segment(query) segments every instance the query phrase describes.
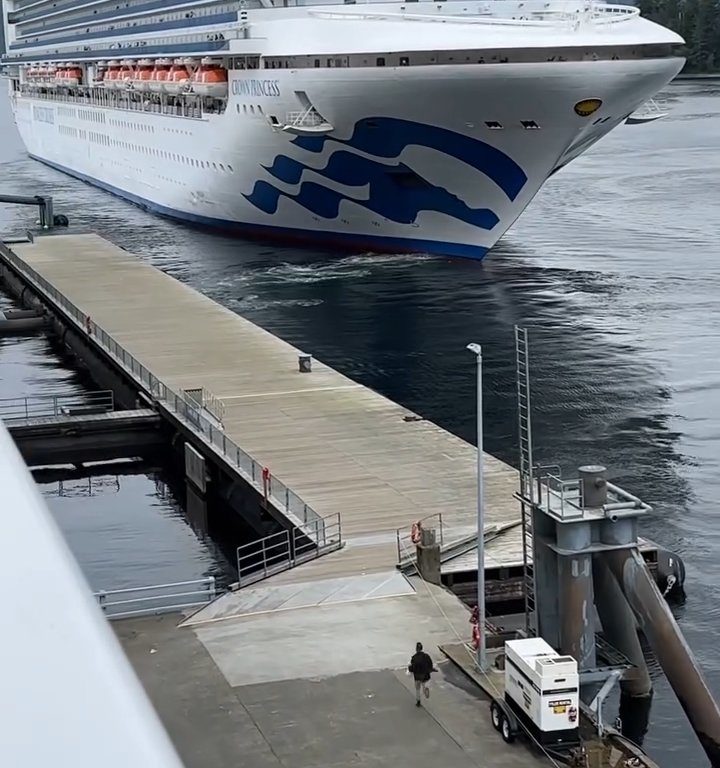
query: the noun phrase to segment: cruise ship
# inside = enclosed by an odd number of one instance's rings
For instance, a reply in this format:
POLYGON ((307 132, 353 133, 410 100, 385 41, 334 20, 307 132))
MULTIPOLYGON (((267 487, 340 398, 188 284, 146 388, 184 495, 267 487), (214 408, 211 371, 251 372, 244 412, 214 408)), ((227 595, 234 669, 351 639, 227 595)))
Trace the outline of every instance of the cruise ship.
POLYGON ((482 258, 526 208, 545 181, 638 109, 675 76, 683 65, 680 36, 643 18, 636 7, 572 0, 493 0, 338 3, 319 0, 193 0, 3 0, 6 51, 2 63, 17 127, 31 157, 155 212, 242 235, 366 251, 414 252, 482 258))

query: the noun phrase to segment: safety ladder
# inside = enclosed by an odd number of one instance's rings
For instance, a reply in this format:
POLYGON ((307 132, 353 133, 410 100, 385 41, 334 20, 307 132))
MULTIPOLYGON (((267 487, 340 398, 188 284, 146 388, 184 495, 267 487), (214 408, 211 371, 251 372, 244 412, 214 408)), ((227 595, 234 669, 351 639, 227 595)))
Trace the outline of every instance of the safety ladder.
POLYGON ((529 637, 537 634, 533 534, 533 505, 529 502, 533 501, 533 469, 528 339, 527 329, 515 326, 515 344, 518 406, 518 424, 520 459, 519 469, 522 524, 523 568, 523 587, 525 602, 526 631, 529 637))

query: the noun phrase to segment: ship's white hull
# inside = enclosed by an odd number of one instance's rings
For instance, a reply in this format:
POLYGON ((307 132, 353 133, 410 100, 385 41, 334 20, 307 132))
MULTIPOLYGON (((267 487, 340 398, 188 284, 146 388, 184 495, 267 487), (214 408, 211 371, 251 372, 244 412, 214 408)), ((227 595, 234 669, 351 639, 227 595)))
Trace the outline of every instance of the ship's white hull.
POLYGON ((481 258, 508 229, 554 170, 582 152, 663 87, 681 68, 680 58, 623 61, 468 65, 403 68, 401 78, 389 68, 231 71, 230 100, 224 113, 196 119, 54 101, 16 93, 12 95, 18 128, 30 155, 160 213, 189 221, 258 235, 293 237, 302 241, 341 244, 357 249, 430 252, 481 258), (334 130, 326 136, 296 136, 280 129, 288 113, 298 109, 297 92, 303 92, 334 130), (590 98, 603 100, 600 110, 585 118, 575 113, 574 104, 590 98), (522 126, 532 120, 537 128, 522 126))

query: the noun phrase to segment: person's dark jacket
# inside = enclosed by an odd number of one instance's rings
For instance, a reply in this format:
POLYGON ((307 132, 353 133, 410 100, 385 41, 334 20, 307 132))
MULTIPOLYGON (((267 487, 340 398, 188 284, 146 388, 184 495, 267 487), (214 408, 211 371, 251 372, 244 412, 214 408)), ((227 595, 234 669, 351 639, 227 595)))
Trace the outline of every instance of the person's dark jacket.
POLYGON ((433 662, 430 656, 423 651, 418 651, 412 657, 408 669, 415 679, 426 683, 430 678, 433 667, 433 662))

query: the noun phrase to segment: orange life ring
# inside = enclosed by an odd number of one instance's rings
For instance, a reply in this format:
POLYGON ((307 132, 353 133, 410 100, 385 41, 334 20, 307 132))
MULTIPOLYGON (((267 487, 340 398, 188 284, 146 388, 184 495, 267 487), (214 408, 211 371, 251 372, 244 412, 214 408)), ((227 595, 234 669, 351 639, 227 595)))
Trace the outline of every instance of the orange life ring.
POLYGON ((413 523, 411 531, 411 541, 415 544, 420 543, 422 538, 422 526, 420 521, 416 521, 418 522, 413 523))
POLYGON ((472 645, 475 650, 479 649, 480 643, 480 631, 478 623, 473 623, 472 628, 472 645))

